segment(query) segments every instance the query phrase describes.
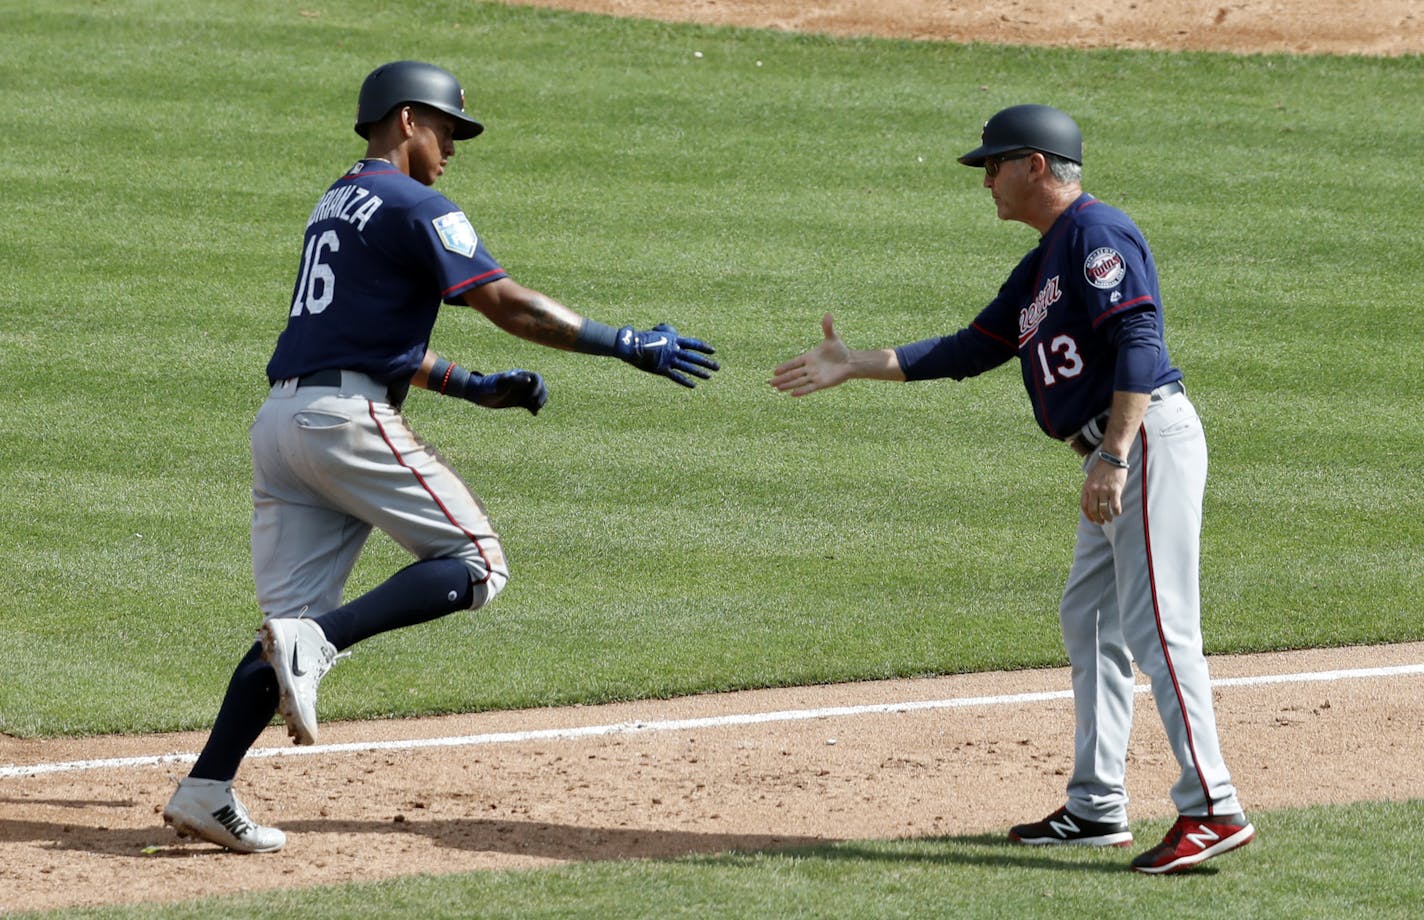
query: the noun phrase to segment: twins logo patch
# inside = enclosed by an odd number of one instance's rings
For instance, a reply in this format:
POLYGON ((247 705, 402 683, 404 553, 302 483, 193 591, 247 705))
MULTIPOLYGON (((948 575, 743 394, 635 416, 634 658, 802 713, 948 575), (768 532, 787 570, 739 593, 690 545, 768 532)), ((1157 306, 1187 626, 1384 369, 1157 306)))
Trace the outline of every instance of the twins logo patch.
POLYGON ((478 236, 462 211, 455 211, 432 220, 432 224, 440 239, 443 246, 449 251, 467 257, 474 256, 478 243, 478 236))
POLYGON ((1125 260, 1119 252, 1109 247, 1103 247, 1095 250, 1089 254, 1084 263, 1084 274, 1087 281, 1095 287, 1106 290, 1117 287, 1125 277, 1127 269, 1125 260))

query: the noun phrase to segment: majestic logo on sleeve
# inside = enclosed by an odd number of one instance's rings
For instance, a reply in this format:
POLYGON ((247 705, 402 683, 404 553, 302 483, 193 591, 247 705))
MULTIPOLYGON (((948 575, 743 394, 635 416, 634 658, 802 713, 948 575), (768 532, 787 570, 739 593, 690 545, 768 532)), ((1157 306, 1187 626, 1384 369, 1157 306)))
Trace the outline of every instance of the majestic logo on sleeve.
POLYGON ((1109 247, 1101 247, 1088 254, 1084 264, 1084 273, 1086 280, 1096 288, 1108 290, 1118 286, 1126 275, 1127 268, 1125 260, 1117 250, 1109 247))
POLYGON ((1049 307, 1062 298, 1059 276, 1055 275, 1046 282, 1029 306, 1019 312, 1019 335, 1020 345, 1030 339, 1047 315, 1049 307))
POLYGON ((443 245, 447 250, 469 258, 475 254, 479 238, 463 212, 455 211, 444 215, 433 220, 433 225, 443 245))

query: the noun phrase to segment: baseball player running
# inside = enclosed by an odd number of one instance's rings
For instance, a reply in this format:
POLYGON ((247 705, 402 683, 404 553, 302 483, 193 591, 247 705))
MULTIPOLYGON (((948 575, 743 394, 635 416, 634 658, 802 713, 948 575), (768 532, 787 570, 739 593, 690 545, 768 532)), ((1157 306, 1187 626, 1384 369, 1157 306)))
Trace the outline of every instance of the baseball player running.
POLYGON ((1253 835, 1221 755, 1200 631, 1198 544, 1208 457, 1202 427, 1163 339, 1163 310, 1153 255, 1138 228, 1124 213, 1081 191, 1082 137, 1069 115, 1044 105, 1020 105, 1001 110, 984 125, 981 145, 958 159, 964 166, 981 167, 1000 219, 1024 222, 1042 234, 1038 245, 1019 262, 994 298, 967 328, 953 334, 882 350, 848 350, 825 315, 822 344, 775 369, 772 386, 801 397, 855 378, 890 380, 965 379, 1017 358, 1037 422, 1046 435, 1067 441, 1083 460, 1075 554, 1060 606, 1060 624, 1071 666, 1076 715, 1075 762, 1065 805, 1040 822, 1014 826, 1008 836, 1025 845, 1129 846, 1134 841, 1127 821, 1126 756, 1133 711, 1133 659, 1145 674, 1182 773, 1170 792, 1180 815, 1162 843, 1132 859, 1132 868, 1145 873, 1174 873, 1251 842, 1253 835))
POLYGON ((270 392, 251 428, 254 506, 251 537, 257 599, 264 616, 256 641, 234 671, 208 741, 162 813, 177 831, 243 853, 279 851, 287 841, 282 830, 255 823, 231 787, 240 762, 278 711, 297 745, 318 741, 317 687, 344 650, 371 636, 490 603, 510 578, 504 551, 480 501, 450 467, 413 430, 399 409, 411 385, 492 408, 523 408, 536 415, 548 398, 540 375, 519 369, 483 375, 434 354, 428 343, 441 304, 468 305, 508 333, 549 347, 614 357, 688 387, 719 369, 710 346, 662 324, 646 331, 600 324, 511 279, 490 254, 463 211, 432 188, 461 141, 479 136, 484 127, 464 111, 464 92, 453 75, 431 64, 401 60, 373 70, 361 86, 355 130, 367 143, 365 154, 324 193, 307 222, 287 323, 266 369, 270 392), (365 595, 342 604, 343 587, 373 526, 386 532, 417 560, 365 595))

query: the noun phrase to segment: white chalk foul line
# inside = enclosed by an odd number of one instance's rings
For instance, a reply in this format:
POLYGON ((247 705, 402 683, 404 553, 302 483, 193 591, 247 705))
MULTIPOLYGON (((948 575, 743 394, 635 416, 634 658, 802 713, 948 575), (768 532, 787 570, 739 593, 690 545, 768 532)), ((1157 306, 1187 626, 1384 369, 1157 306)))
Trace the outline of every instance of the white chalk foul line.
MULTIPOLYGON (((570 740, 589 737, 670 731, 877 714, 1033 703, 1072 698, 1069 690, 1002 695, 737 714, 678 720, 624 722, 589 726, 418 739, 343 743, 302 747, 258 748, 248 752, 251 758, 294 757, 325 754, 489 745, 547 740, 570 740)), ((104 769, 189 764, 198 759, 195 753, 173 753, 161 755, 87 760, 0 767, 0 779, 104 769)), ((1424 664, 1215 679, 1211 683, 1215 688, 1290 683, 1309 683, 1424 674, 1424 664)), ((1140 694, 1151 692, 1149 686, 1138 684, 1135 691, 1140 694)))

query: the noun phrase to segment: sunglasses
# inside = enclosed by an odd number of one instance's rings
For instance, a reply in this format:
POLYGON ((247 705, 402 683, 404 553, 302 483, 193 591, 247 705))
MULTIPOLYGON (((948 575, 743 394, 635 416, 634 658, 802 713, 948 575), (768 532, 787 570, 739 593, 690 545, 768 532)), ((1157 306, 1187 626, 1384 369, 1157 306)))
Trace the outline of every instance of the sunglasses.
POLYGON ((986 176, 991 179, 997 177, 1000 167, 1004 163, 1029 157, 1038 151, 1025 150, 1003 155, 987 157, 983 164, 986 176))

